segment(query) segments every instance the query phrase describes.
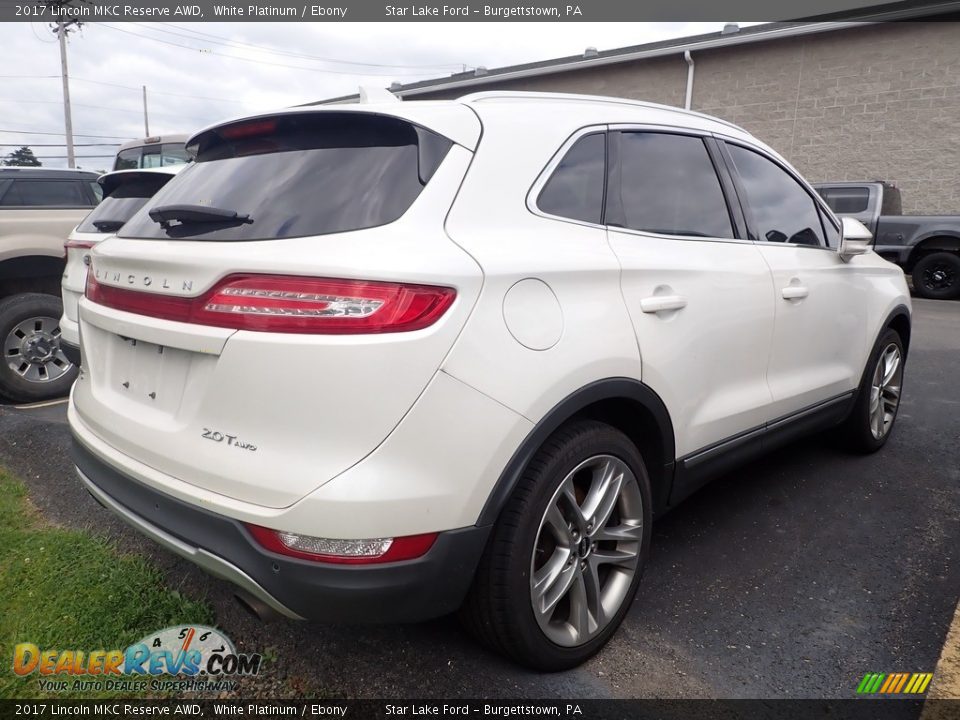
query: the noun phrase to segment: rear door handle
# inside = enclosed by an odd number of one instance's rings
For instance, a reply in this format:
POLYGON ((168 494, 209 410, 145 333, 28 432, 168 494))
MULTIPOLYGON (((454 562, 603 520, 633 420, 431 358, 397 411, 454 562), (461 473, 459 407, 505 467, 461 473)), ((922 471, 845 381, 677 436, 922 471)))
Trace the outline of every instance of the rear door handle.
POLYGON ((782 297, 787 300, 799 299, 806 298, 809 294, 809 289, 805 286, 793 285, 782 288, 782 297))
POLYGON ((643 313, 655 313, 663 311, 676 310, 684 308, 687 304, 687 298, 677 295, 661 295, 644 298, 640 302, 640 307, 643 313))

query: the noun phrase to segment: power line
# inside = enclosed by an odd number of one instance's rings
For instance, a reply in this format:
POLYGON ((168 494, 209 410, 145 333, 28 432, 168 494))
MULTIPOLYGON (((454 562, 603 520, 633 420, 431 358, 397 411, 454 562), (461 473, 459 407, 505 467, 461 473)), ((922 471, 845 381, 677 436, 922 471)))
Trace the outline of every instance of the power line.
MULTIPOLYGON (((249 58, 220 52, 213 50, 189 46, 146 35, 136 33, 102 22, 98 22, 93 27, 103 27, 140 38, 205 54, 237 60, 260 65, 266 65, 319 73, 358 76, 373 76, 382 77, 392 74, 389 72, 370 72, 338 70, 306 67, 249 58)), ((425 72, 421 73, 411 74, 411 77, 423 77, 437 73, 425 72)))
MULTIPOLYGON (((73 159, 88 159, 111 158, 115 157, 114 153, 107 155, 74 155, 73 159)), ((68 156, 35 155, 36 158, 41 159, 72 159, 68 156)))
MULTIPOLYGON (((452 68, 462 69, 468 66, 462 63, 447 63, 416 65, 381 63, 371 63, 359 61, 345 60, 280 50, 266 46, 235 40, 223 36, 207 33, 176 25, 172 23, 159 22, 155 24, 166 26, 207 38, 214 39, 214 42, 230 47, 245 47, 277 55, 330 63, 376 68, 392 69, 448 70, 452 68)), ((160 32, 165 32, 194 40, 193 36, 152 27, 142 23, 132 23, 160 32)))
MULTIPOLYGON (((150 93, 168 96, 230 103, 243 105, 247 103, 239 101, 223 98, 175 93, 160 91, 149 88, 150 93)), ((71 80, 105 86, 131 90, 137 92, 141 92, 141 87, 137 87, 97 80, 93 80, 76 76, 71 76, 71 80)), ((57 79, 61 76, 55 75, 0 75, 0 79, 57 79)))
MULTIPOLYGON (((65 147, 65 143, 46 144, 29 142, 25 143, 20 142, 16 143, 11 143, 0 141, 0 147, 27 146, 32 147, 65 147)), ((75 143, 73 147, 119 147, 121 143, 75 143)))
MULTIPOLYGON (((80 103, 72 103, 72 106, 114 112, 137 114, 142 114, 142 110, 135 110, 80 103)), ((40 100, 30 100, 6 98, 0 98, 0 102, 4 102, 28 104, 50 104, 59 105, 62 101, 40 100)), ((160 115, 167 117, 180 117, 176 114, 159 112, 161 113, 154 113, 160 115)))
MULTIPOLYGON (((62 132, 38 131, 29 130, 31 131, 0 129, 0 133, 28 135, 61 136, 66 134, 62 132)), ((133 139, 129 136, 116 136, 96 135, 77 133, 73 133, 77 137, 91 138, 98 139, 113 139, 126 141, 133 139)))
MULTIPOLYGON (((244 105, 245 103, 240 101, 214 97, 193 95, 167 92, 155 90, 148 86, 149 91, 151 95, 155 94, 167 96, 186 98, 190 99, 207 100, 244 105)), ((77 77, 73 76, 73 80, 106 86, 132 90, 140 93, 142 88, 129 86, 120 84, 77 77)))

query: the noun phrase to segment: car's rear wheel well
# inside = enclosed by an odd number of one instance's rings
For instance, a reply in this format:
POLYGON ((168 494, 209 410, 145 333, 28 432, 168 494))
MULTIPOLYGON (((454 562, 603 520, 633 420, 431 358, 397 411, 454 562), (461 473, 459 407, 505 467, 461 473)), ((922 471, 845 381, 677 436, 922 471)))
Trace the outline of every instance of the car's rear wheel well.
POLYGON ((572 421, 586 418, 606 423, 626 434, 640 451, 650 478, 655 514, 659 513, 666 505, 670 489, 675 451, 673 426, 665 405, 656 393, 644 384, 632 378, 620 377, 600 380, 583 387, 566 397, 541 419, 514 454, 494 486, 480 514, 477 524, 481 526, 493 524, 512 495, 522 474, 537 452, 558 429, 572 421))
POLYGON ((668 444, 656 416, 643 403, 630 398, 617 397, 601 400, 585 407, 566 422, 578 419, 590 419, 605 423, 623 432, 635 445, 643 458, 650 479, 656 512, 665 504, 669 494, 672 475, 669 471, 674 458, 666 456, 666 448, 668 444))

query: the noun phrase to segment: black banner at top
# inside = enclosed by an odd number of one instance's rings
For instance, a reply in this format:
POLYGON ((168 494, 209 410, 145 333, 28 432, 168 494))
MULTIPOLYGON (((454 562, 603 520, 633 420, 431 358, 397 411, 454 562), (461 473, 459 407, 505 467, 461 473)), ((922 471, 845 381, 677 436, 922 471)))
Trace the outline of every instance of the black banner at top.
POLYGON ((826 16, 852 16, 894 20, 931 13, 958 12, 960 2, 878 2, 874 0, 763 0, 325 0, 126 0, 0 0, 0 21, 53 21, 78 20, 82 22, 165 21, 189 22, 238 21, 300 22, 387 21, 508 22, 543 21, 568 22, 681 21, 774 21, 826 16))

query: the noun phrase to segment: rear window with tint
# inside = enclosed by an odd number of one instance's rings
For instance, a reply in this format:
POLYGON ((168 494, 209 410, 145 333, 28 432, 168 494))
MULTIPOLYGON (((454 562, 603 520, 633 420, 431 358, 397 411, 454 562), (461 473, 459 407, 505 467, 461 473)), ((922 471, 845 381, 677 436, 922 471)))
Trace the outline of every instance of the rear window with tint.
POLYGON ((86 233, 112 233, 117 231, 162 187, 174 176, 159 173, 154 177, 143 177, 122 183, 112 192, 82 221, 76 230, 86 233))
POLYGON ((243 241, 320 235, 374 227, 394 222, 413 204, 453 144, 450 140, 400 119, 363 113, 323 112, 275 116, 236 123, 202 135, 195 149, 197 160, 177 176, 122 228, 121 236, 132 238, 183 238, 218 241, 243 241), (149 217, 149 210, 167 209, 182 205, 200 210, 162 225, 149 217), (238 220, 217 219, 214 212, 236 212, 238 220))

